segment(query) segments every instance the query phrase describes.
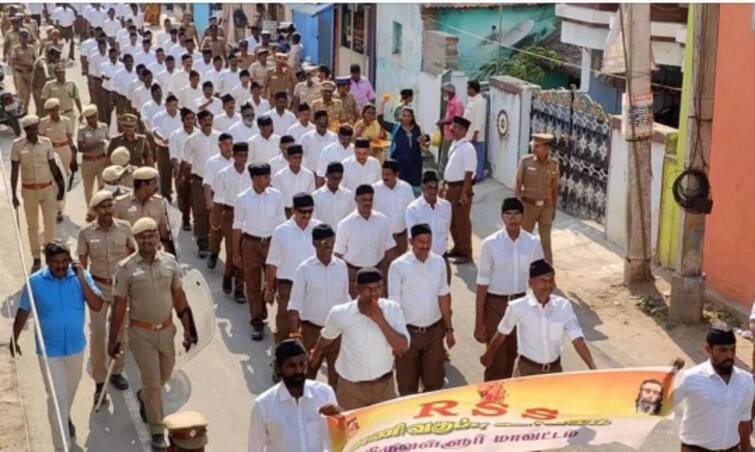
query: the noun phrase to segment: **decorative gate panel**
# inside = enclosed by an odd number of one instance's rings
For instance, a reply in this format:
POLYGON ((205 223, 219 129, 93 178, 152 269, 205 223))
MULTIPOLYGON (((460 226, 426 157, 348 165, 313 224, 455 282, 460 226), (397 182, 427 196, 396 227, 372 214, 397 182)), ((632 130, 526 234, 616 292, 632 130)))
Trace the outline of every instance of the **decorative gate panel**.
POLYGON ((551 156, 558 161, 561 175, 559 189, 559 207, 568 213, 580 218, 593 220, 604 225, 605 217, 607 181, 611 134, 610 117, 603 109, 586 94, 563 90, 541 90, 533 96, 531 112, 531 128, 533 133, 542 132, 550 132, 556 137, 551 149, 551 156))

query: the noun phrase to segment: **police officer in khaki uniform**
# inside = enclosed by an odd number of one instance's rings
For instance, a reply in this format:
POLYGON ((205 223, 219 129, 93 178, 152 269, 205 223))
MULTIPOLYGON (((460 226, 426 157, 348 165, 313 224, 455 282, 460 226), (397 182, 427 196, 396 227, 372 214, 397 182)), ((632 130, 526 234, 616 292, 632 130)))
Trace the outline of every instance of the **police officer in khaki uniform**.
POLYGON ((67 81, 66 78, 65 66, 61 63, 56 63, 53 68, 55 79, 46 83, 42 91, 42 101, 52 98, 57 98, 60 102, 60 114, 67 117, 75 123, 77 117, 73 107, 76 107, 81 113, 82 107, 77 86, 73 81, 67 81))
POLYGON ((341 101, 341 115, 339 119, 341 124, 354 124, 359 118, 359 110, 355 98, 349 91, 351 81, 351 77, 340 77, 336 79, 337 93, 335 97, 341 101))
POLYGON ((140 167, 135 170, 133 174, 134 181, 133 192, 119 197, 115 200, 114 214, 115 218, 126 220, 132 225, 141 218, 150 217, 158 223, 161 241, 167 245, 170 239, 167 223, 167 214, 165 204, 162 197, 156 193, 159 187, 158 180, 158 171, 152 167, 140 167))
POLYGON ((556 160, 549 158, 550 145, 554 138, 551 133, 534 133, 530 143, 532 153, 521 158, 518 168, 515 185, 515 195, 524 203, 524 217, 521 226, 528 232, 532 232, 536 223, 537 223, 545 258, 548 262, 553 263, 551 240, 552 223, 555 218, 559 183, 559 167, 556 160))
MULTIPOLYGON (((119 262, 127 257, 137 249, 131 230, 131 225, 126 221, 113 218, 114 199, 112 193, 105 191, 98 191, 89 204, 89 209, 94 211, 97 219, 82 228, 78 237, 77 253, 83 268, 88 268, 95 283, 102 293, 105 303, 99 312, 90 311, 90 362, 96 386, 94 398, 95 404, 102 392, 107 374, 106 359, 106 340, 107 320, 112 303, 112 292, 113 278, 119 262)), ((129 386, 125 377, 121 374, 124 366, 124 354, 120 354, 116 361, 109 382, 119 390, 126 390, 129 386)), ((116 336, 124 350, 124 324, 116 336)))
POLYGON ((57 208, 56 200, 62 200, 65 188, 63 177, 55 162, 55 156, 51 141, 47 138, 39 136, 38 131, 40 119, 34 115, 27 115, 21 119, 21 125, 27 135, 14 140, 11 149, 11 186, 14 209, 20 205, 16 189, 18 184, 19 168, 22 185, 22 195, 28 230, 29 241, 34 262, 33 261, 32 273, 41 267, 41 253, 39 239, 39 210, 41 209, 45 229, 44 234, 45 244, 52 242, 54 234, 54 219, 57 208))
POLYGON ((263 95, 269 99, 273 99, 277 93, 284 92, 290 97, 297 82, 293 72, 288 66, 288 55, 284 53, 276 53, 275 58, 275 67, 267 72, 263 82, 263 95))
POLYGON ((4 61, 8 62, 12 50, 20 41, 20 33, 23 29, 28 33, 30 31, 26 28, 22 27, 23 15, 19 13, 16 13, 11 16, 11 30, 6 33, 3 33, 4 43, 4 48, 3 55, 4 61))
POLYGON ((10 64, 13 70, 14 82, 18 95, 20 98, 25 111, 28 111, 30 100, 32 84, 32 75, 35 56, 34 48, 29 41, 30 36, 28 30, 21 30, 19 33, 19 43, 12 48, 10 55, 10 64))
POLYGON ((109 163, 105 151, 108 145, 108 126, 104 123, 98 121, 96 105, 90 104, 85 107, 82 111, 82 116, 83 120, 80 125, 77 136, 78 151, 81 153, 81 175, 83 182, 85 199, 87 204, 90 203, 96 178, 99 190, 103 185, 102 178, 102 173, 109 163))
POLYGON ((153 448, 163 450, 167 446, 164 438, 162 392, 162 387, 170 378, 175 362, 174 336, 177 330, 173 322, 172 309, 176 311, 182 323, 184 334, 184 347, 188 351, 194 341, 191 332, 191 312, 183 292, 179 265, 174 257, 159 250, 158 224, 151 218, 141 218, 131 228, 137 243, 138 251, 121 261, 115 275, 113 294, 115 304, 109 332, 108 353, 112 358, 117 358, 117 334, 125 320, 128 307, 128 336, 129 348, 135 360, 141 376, 142 387, 137 393, 142 420, 149 424, 153 448))
POLYGON ((201 413, 194 411, 184 411, 164 417, 163 423, 168 432, 169 450, 172 452, 181 452, 188 451, 203 452, 208 442, 207 435, 207 430, 208 422, 201 413))
POLYGON ((42 91, 46 83, 54 79, 54 65, 59 62, 60 52, 56 47, 50 47, 45 56, 40 57, 35 61, 32 74, 32 94, 35 102, 35 106, 37 114, 43 114, 43 107, 44 103, 42 99, 42 91))
POLYGON ((321 97, 314 101, 311 106, 313 114, 320 110, 328 112, 329 123, 328 127, 332 132, 337 132, 339 128, 342 108, 341 100, 332 97, 335 90, 335 84, 330 81, 325 81, 320 84, 320 89, 321 97))
MULTIPOLYGON (((39 134, 51 140, 53 148, 60 158, 62 163, 62 169, 64 173, 64 180, 68 180, 71 173, 78 170, 78 166, 76 161, 73 157, 75 150, 73 143, 73 122, 68 118, 60 115, 60 101, 56 98, 51 98, 46 100, 45 105, 45 110, 49 115, 41 119, 39 126, 39 134)), ((58 209, 56 220, 59 223, 63 221, 63 210, 65 206, 65 198, 58 203, 58 209)))
POLYGON ((119 166, 123 168, 123 172, 120 178, 120 185, 130 188, 133 188, 133 174, 137 167, 128 163, 130 162, 131 154, 127 148, 120 145, 118 148, 114 149, 109 159, 111 164, 119 166))
POLYGON ((117 147, 125 147, 130 153, 130 164, 136 166, 154 166, 154 155, 147 139, 145 135, 136 133, 137 121, 137 117, 129 113, 121 115, 120 122, 122 133, 112 138, 110 141, 107 152, 109 157, 117 147))

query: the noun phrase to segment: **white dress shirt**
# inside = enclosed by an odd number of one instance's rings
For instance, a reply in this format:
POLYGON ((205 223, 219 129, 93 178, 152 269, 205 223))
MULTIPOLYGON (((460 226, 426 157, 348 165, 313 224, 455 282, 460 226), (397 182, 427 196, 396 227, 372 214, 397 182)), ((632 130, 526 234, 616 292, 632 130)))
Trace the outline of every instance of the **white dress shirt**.
POLYGON ((444 180, 448 182, 459 182, 464 180, 466 172, 470 172, 474 175, 477 165, 477 156, 475 148, 467 138, 453 141, 449 150, 447 162, 444 173, 444 180))
POLYGON ((308 122, 307 126, 302 125, 300 121, 297 120, 294 124, 290 126, 286 132, 286 134, 292 136, 296 143, 300 143, 301 137, 306 133, 311 131, 315 129, 313 122, 308 122))
POLYGON ((241 115, 238 113, 234 113, 234 115, 230 117, 223 111, 222 113, 214 117, 213 124, 213 128, 221 132, 228 132, 232 126, 241 121, 241 115))
MULTIPOLYGON (((177 95, 179 102, 179 107, 184 108, 188 108, 192 110, 195 114, 198 113, 196 99, 202 97, 202 92, 200 87, 194 88, 189 84, 188 84, 181 88, 177 95)), ((176 74, 175 74, 171 81, 171 86, 175 86, 174 85, 176 74)), ((172 87, 170 92, 175 92, 172 87)))
POLYGON ((166 98, 168 94, 173 94, 177 96, 177 92, 175 93, 170 90, 170 82, 172 78, 176 71, 175 69, 171 72, 166 69, 162 70, 155 75, 155 81, 159 84, 162 89, 164 95, 166 98))
POLYGON ((675 407, 681 407, 682 413, 679 435, 682 443, 700 447, 710 450, 723 450, 731 448, 739 443, 738 423, 750 421, 753 398, 753 378, 750 373, 737 367, 733 368, 728 384, 716 373, 709 360, 703 363, 679 373, 672 396, 675 407))
POLYGON ((280 143, 280 137, 275 134, 270 135, 266 140, 261 134, 257 134, 249 141, 249 163, 264 163, 268 162, 275 156, 280 154, 279 141, 280 143))
POLYGON ((233 207, 237 196, 250 187, 251 184, 250 177, 245 167, 239 172, 232 163, 219 171, 214 179, 213 196, 213 202, 222 204, 233 207))
POLYGON ((393 234, 403 233, 407 227, 405 217, 406 210, 410 203, 415 200, 413 189, 408 183, 398 178, 395 185, 391 190, 382 180, 372 185, 375 191, 373 201, 373 209, 382 213, 387 216, 393 234))
MULTIPOLYGON (((208 159, 205 165, 204 172, 203 185, 208 185, 214 192, 215 188, 216 178, 219 171, 232 164, 233 162, 232 158, 226 158, 219 152, 208 159)), ((214 202, 214 195, 213 200, 214 202)))
POLYGON ((89 23, 92 29, 103 26, 104 22, 107 18, 107 11, 103 8, 96 9, 93 5, 84 10, 84 17, 89 23))
POLYGON ((300 192, 311 193, 315 190, 315 185, 314 174, 309 170, 303 167, 296 173, 291 170, 290 166, 286 166, 272 176, 272 186, 280 191, 283 196, 285 207, 290 208, 293 206, 293 196, 300 192))
POLYGON ((143 83, 139 82, 139 85, 134 90, 131 94, 131 105, 135 110, 139 111, 142 106, 151 100, 151 87, 149 88, 145 87, 143 83))
POLYGON ((191 174, 196 175, 200 177, 204 177, 204 171, 207 160, 213 155, 218 152, 219 132, 211 130, 209 135, 206 135, 201 129, 197 129, 195 133, 190 136, 186 141, 183 151, 183 160, 191 165, 191 174))
POLYGON ((296 116, 290 111, 286 109, 284 111, 282 114, 278 114, 277 109, 272 109, 263 114, 270 117, 273 121, 273 125, 274 133, 280 136, 286 135, 289 128, 297 122, 296 116))
POLYGON ((468 140, 472 140, 475 131, 479 132, 477 142, 485 142, 485 128, 486 102, 482 94, 479 93, 473 97, 469 97, 466 109, 464 113, 464 118, 470 121, 470 126, 468 129, 466 137, 468 140))
MULTIPOLYGON (((182 98, 184 88, 190 87, 189 78, 189 73, 188 73, 182 69, 176 69, 171 76, 168 90, 176 95, 179 99, 179 105, 183 107, 182 101, 187 100, 182 98)), ((191 93, 191 99, 201 96, 201 90, 198 85, 196 90, 199 94, 191 93)))
POLYGON ((568 334, 572 341, 583 336, 576 315, 570 302, 562 297, 551 295, 549 300, 543 308, 531 292, 525 296, 510 302, 497 329, 501 334, 508 335, 516 327, 518 353, 537 363, 544 364, 552 363, 561 356, 564 332, 568 334))
POLYGON ((528 287, 529 267, 531 263, 544 257, 540 239, 536 236, 522 229, 514 242, 504 228, 484 238, 481 248, 476 285, 488 285, 488 293, 496 295, 512 295, 526 292, 528 287))
POLYGON ((332 192, 326 184, 314 191, 313 196, 315 203, 315 209, 312 217, 319 220, 335 229, 341 220, 353 212, 356 206, 352 190, 340 186, 336 192, 332 192))
POLYGON ((342 184, 348 188, 354 190, 360 185, 364 184, 371 185, 381 180, 381 174, 382 170, 380 162, 376 158, 369 156, 364 164, 360 164, 357 160, 355 156, 351 156, 342 161, 344 169, 342 184))
POLYGON ((438 297, 447 295, 451 292, 447 282, 447 272, 444 259, 436 254, 430 252, 425 262, 421 262, 410 249, 391 263, 388 272, 389 298, 397 302, 401 305, 407 325, 412 325, 418 327, 428 327, 442 319, 438 297))
POLYGON ((68 8, 56 7, 53 12, 52 16, 53 20, 57 22, 62 27, 71 27, 74 23, 76 18, 76 14, 72 8, 68 8))
POLYGON ((161 112, 165 111, 164 105, 155 103, 154 99, 150 99, 150 100, 142 105, 140 111, 139 109, 141 119, 144 123, 146 130, 152 131, 154 125, 153 120, 156 115, 161 112))
POLYGON ((231 92, 233 88, 240 84, 239 75, 240 71, 238 69, 234 71, 229 68, 221 71, 219 78, 219 92, 223 95, 231 92))
POLYGON ((88 60, 89 66, 88 70, 90 75, 97 78, 101 77, 101 68, 103 64, 109 61, 108 52, 106 48, 105 54, 100 53, 98 47, 95 47, 94 51, 89 55, 88 60))
MULTIPOLYGON (((357 300, 351 302, 337 305, 332 308, 320 333, 323 338, 331 340, 341 336, 341 346, 335 365, 336 370, 339 376, 351 382, 369 381, 377 379, 392 371, 395 358, 390 345, 377 324, 359 311, 357 300)), ((397 302, 379 297, 378 304, 388 324, 397 332, 405 336, 410 341, 409 335, 401 308, 397 302)))
POLYGON ((117 71, 114 76, 113 82, 113 86, 114 90, 124 97, 128 97, 128 89, 132 82, 137 81, 138 77, 135 70, 127 71, 124 67, 117 71))
POLYGON ((212 113, 214 117, 223 114, 222 101, 216 97, 213 96, 209 101, 209 104, 207 98, 203 96, 195 99, 195 108, 192 109, 196 112, 202 110, 206 110, 212 113))
MULTIPOLYGON (((171 40, 166 45, 164 48, 166 55, 171 55, 173 56, 177 66, 181 66, 182 62, 182 56, 187 53, 185 48, 179 43, 171 40)), ((196 65, 196 61, 193 60, 193 65, 196 65)))
POLYGON ((203 73, 200 73, 200 85, 202 85, 209 80, 212 84, 215 93, 219 93, 220 87, 220 77, 222 70, 218 71, 213 67, 203 73))
POLYGON ((184 149, 187 139, 198 129, 194 129, 190 132, 188 132, 182 127, 170 134, 168 147, 169 149, 169 156, 171 160, 176 159, 179 163, 184 160, 184 149))
POLYGON ((142 49, 134 58, 134 62, 135 66, 141 64, 147 67, 151 64, 156 62, 156 57, 153 50, 146 52, 142 49))
POLYGON ((163 138, 169 141, 172 134, 176 131, 182 128, 182 123, 180 115, 177 110, 174 116, 170 115, 167 110, 162 110, 152 118, 153 127, 152 130, 157 132, 163 138))
POLYGON ((327 172, 327 167, 330 163, 337 162, 342 162, 346 159, 354 155, 354 145, 350 143, 345 149, 337 138, 336 141, 324 147, 321 152, 317 163, 317 175, 324 178, 327 172))
POLYGON ((124 68, 124 65, 121 63, 116 61, 115 65, 108 59, 108 61, 101 64, 99 73, 103 80, 102 85, 103 89, 109 91, 113 91, 113 79, 115 78, 115 74, 120 70, 124 68))
POLYGON ((231 89, 230 94, 234 97, 235 103, 235 111, 240 113, 241 106, 251 101, 251 85, 244 87, 240 82, 231 89))
POLYGON ((252 410, 248 438, 248 452, 311 452, 329 450, 330 443, 326 420, 319 413, 320 408, 328 404, 337 404, 335 394, 332 388, 326 384, 308 378, 304 384, 303 395, 298 400, 292 397, 283 382, 278 383, 265 391, 256 398, 252 410))
POLYGON ((228 131, 229 134, 232 135, 234 143, 243 142, 249 142, 255 134, 259 134, 259 130, 254 122, 251 128, 245 125, 242 119, 230 127, 228 131))
POLYGON ((253 98, 250 95, 249 103, 253 106, 254 110, 256 116, 260 116, 267 112, 272 108, 268 100, 261 97, 259 103, 255 102, 253 98))
POLYGON ((405 216, 406 226, 409 231, 409 238, 411 238, 411 227, 417 224, 429 224, 432 234, 432 252, 441 256, 445 254, 447 250, 447 244, 452 212, 452 207, 448 201, 439 197, 433 207, 422 195, 409 204, 406 210, 405 216))
POLYGON ((293 281, 296 271, 300 264, 315 254, 313 243, 312 234, 312 229, 320 223, 316 220, 309 221, 306 227, 302 229, 297 225, 293 218, 291 218, 276 228, 272 236, 266 261, 267 265, 277 266, 276 279, 282 279, 293 281))
POLYGON ((161 47, 165 51, 167 56, 167 53, 171 44, 171 36, 169 32, 163 31, 158 32, 155 41, 157 46, 161 47))
POLYGON ((97 51, 97 42, 93 38, 89 38, 80 42, 80 49, 81 55, 89 59, 89 56, 97 51))
POLYGON ((234 217, 233 228, 259 238, 268 238, 272 236, 276 227, 286 221, 283 199, 281 194, 276 188, 268 187, 259 195, 252 187, 237 195, 234 206, 234 217))
MULTIPOLYGON (((198 58, 193 58, 193 68, 200 76, 201 82, 205 81, 205 73, 210 71, 214 69, 211 58, 209 62, 205 62, 203 57, 201 56, 198 58)), ((182 53, 186 53, 185 49, 182 53)))
POLYGON ((320 135, 315 129, 302 135, 300 144, 303 146, 303 165, 320 176, 324 177, 324 173, 317 172, 320 156, 324 148, 333 143, 338 141, 337 135, 329 130, 328 129, 324 135, 320 135))
POLYGON ((274 157, 268 161, 271 169, 271 174, 275 175, 276 173, 289 166, 288 162, 281 152, 274 157))
POLYGON ((288 309, 299 312, 300 321, 308 321, 319 326, 323 326, 332 307, 344 303, 352 301, 349 295, 348 269, 345 263, 334 255, 326 266, 315 254, 305 260, 297 269, 293 281, 288 309))
POLYGON ((368 220, 355 210, 338 223, 334 252, 342 256, 347 263, 357 267, 376 267, 384 257, 386 251, 397 246, 390 231, 390 226, 386 217, 381 213, 373 210, 368 220))
POLYGON ((118 33, 122 28, 120 22, 116 19, 112 19, 112 21, 109 17, 103 21, 102 29, 107 37, 115 39, 118 33))
MULTIPOLYGON (((139 45, 135 44, 132 45, 129 40, 126 44, 121 46, 121 50, 120 55, 121 59, 125 54, 131 55, 135 59, 137 55, 141 52, 141 48, 139 45)), ((136 67, 136 63, 134 63, 134 67, 136 67)))
MULTIPOLYGON (((165 70, 165 63, 158 63, 158 62, 155 55, 155 60, 148 64, 147 67, 152 73, 155 80, 157 79, 157 75, 165 70)), ((166 86, 166 91, 164 92, 167 92, 167 88, 166 86)))

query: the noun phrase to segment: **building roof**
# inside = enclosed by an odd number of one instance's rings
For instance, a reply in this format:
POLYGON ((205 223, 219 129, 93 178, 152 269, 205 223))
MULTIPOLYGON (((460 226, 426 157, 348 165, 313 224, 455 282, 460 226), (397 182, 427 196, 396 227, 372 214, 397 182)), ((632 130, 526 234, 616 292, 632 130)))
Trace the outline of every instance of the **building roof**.
POLYGON ((332 7, 334 5, 331 3, 295 3, 293 4, 286 4, 285 6, 289 7, 292 11, 296 12, 310 16, 314 16, 332 7))

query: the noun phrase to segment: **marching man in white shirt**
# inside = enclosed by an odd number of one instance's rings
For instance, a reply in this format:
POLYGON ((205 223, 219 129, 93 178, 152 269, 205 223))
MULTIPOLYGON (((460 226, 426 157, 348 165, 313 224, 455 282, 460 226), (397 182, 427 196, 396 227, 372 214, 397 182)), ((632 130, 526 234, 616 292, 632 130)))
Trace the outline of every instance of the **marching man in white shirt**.
POLYGON ((443 342, 444 338, 449 349, 453 347, 455 343, 453 332, 450 289, 447 282, 446 267, 442 257, 431 252, 432 236, 430 226, 426 224, 417 224, 412 227, 411 249, 396 259, 390 266, 388 274, 389 299, 396 301, 401 305, 410 337, 410 346, 406 353, 396 358, 396 380, 400 396, 418 393, 420 380, 425 392, 441 389, 445 378, 444 362, 446 353, 443 342))
POLYGON ((314 254, 314 247, 312 241, 312 229, 320 223, 316 220, 311 221, 312 214, 314 207, 314 201, 309 193, 297 193, 293 198, 293 214, 290 219, 276 228, 271 239, 270 246, 266 261, 266 283, 264 293, 264 298, 267 303, 272 304, 274 294, 277 294, 277 305, 275 341, 279 342, 288 338, 291 331, 288 320, 288 307, 294 276, 299 265, 314 254))
POLYGON ((343 175, 343 165, 339 162, 333 162, 328 165, 326 171, 326 184, 319 188, 312 194, 315 201, 315 210, 314 217, 319 220, 336 228, 340 221, 354 211, 355 207, 354 196, 351 190, 340 186, 343 175))
MULTIPOLYGON (((750 438, 753 398, 753 378, 751 373, 734 365, 736 357, 736 338, 731 330, 722 326, 709 326, 706 335, 705 350, 710 359, 692 368, 681 371, 681 375, 677 376, 671 397, 675 408, 680 408, 682 413, 679 434, 682 452, 699 452, 710 451, 733 452, 751 452, 750 438)), ((674 361, 675 371, 684 367, 684 360, 678 359, 674 361)), ((647 414, 656 414, 652 410, 647 414)))
POLYGON ((232 126, 241 120, 241 114, 236 113, 235 104, 235 100, 233 96, 229 94, 226 94, 221 97, 222 105, 222 112, 214 118, 213 128, 221 132, 229 132, 232 126))
POLYGON ((173 171, 173 165, 171 161, 169 150, 170 142, 170 136, 182 127, 182 123, 178 110, 178 102, 175 95, 169 94, 165 101, 165 109, 153 117, 152 122, 153 126, 152 133, 156 147, 155 152, 158 168, 160 175, 160 193, 170 204, 172 197, 173 171))
POLYGON ((338 223, 334 253, 346 262, 349 270, 349 290, 352 297, 357 297, 356 273, 362 268, 371 267, 378 268, 385 256, 386 251, 396 246, 390 228, 387 217, 383 214, 373 210, 374 188, 370 185, 365 184, 356 187, 355 194, 356 209, 350 214, 338 223))
POLYGON ((499 325, 497 331, 490 341, 486 351, 480 358, 482 365, 487 368, 491 366, 498 348, 503 347, 516 328, 518 357, 513 377, 519 377, 562 372, 561 357, 564 333, 568 334, 577 353, 589 369, 597 369, 585 341, 571 302, 553 294, 555 287, 555 270, 546 260, 542 259, 531 263, 529 270, 529 285, 532 291, 525 296, 510 303, 499 325))
POLYGON ((234 143, 243 142, 248 144, 254 135, 258 134, 259 130, 256 125, 254 108, 248 103, 244 103, 240 108, 240 116, 241 120, 235 123, 228 131, 234 138, 234 143))
POLYGON ((472 185, 474 181, 477 162, 477 158, 475 149, 465 136, 470 125, 470 121, 459 116, 455 116, 451 128, 454 138, 449 150, 448 157, 444 173, 444 179, 447 192, 446 199, 452 204, 452 215, 451 232, 454 243, 453 249, 449 252, 449 256, 457 258, 456 265, 472 262, 472 228, 470 216, 473 193, 472 185))
POLYGON ((324 173, 318 170, 319 160, 324 148, 338 140, 337 135, 328 129, 328 113, 324 110, 315 111, 314 118, 315 130, 309 131, 302 135, 300 142, 304 150, 304 166, 316 173, 317 178, 316 183, 319 188, 324 181, 324 173))
POLYGON ((243 269, 233 263, 233 250, 232 246, 233 238, 234 205, 236 197, 249 187, 249 177, 246 172, 246 164, 248 156, 248 144, 244 142, 233 143, 233 164, 221 169, 215 177, 213 199, 215 206, 219 205, 222 212, 220 219, 221 228, 225 245, 225 266, 222 285, 223 293, 230 295, 232 291, 235 301, 240 304, 245 303, 243 269))
POLYGON ((252 327, 251 340, 260 342, 264 336, 264 327, 263 320, 266 315, 266 308, 262 290, 263 272, 266 262, 271 238, 277 226, 285 222, 284 204, 281 193, 270 186, 270 166, 266 163, 253 163, 248 167, 253 186, 238 195, 234 207, 233 239, 234 265, 243 269, 252 327))
POLYGON ((219 171, 232 164, 233 148, 233 140, 230 134, 225 133, 221 133, 218 138, 218 144, 219 152, 209 158, 205 165, 203 183, 204 193, 208 211, 210 212, 209 250, 210 254, 207 263, 207 269, 213 269, 216 267, 223 235, 221 220, 223 210, 220 204, 214 202, 215 194, 216 178, 219 171))
POLYGON ((250 161, 254 163, 267 163, 279 153, 279 146, 280 136, 273 133, 273 121, 269 116, 265 115, 257 117, 257 124, 260 132, 250 140, 250 161))
MULTIPOLYGON (((474 336, 479 343, 490 343, 510 302, 525 296, 530 265, 534 262, 543 258, 543 251, 539 238, 523 230, 521 226, 524 209, 523 205, 519 199, 513 197, 504 199, 501 209, 501 216, 504 227, 486 238, 482 242, 476 285, 476 311, 474 336)), ((495 354, 491 365, 485 369, 485 381, 511 378, 517 353, 517 339, 513 335, 507 339, 505 347, 500 347, 495 354)))
POLYGON ((248 452, 308 452, 330 450, 329 434, 324 416, 336 416, 343 410, 338 407, 333 389, 326 384, 306 378, 308 353, 297 339, 288 339, 276 345, 274 353, 274 372, 279 376, 281 381, 258 396, 254 402, 248 436, 248 452))
POLYGON ((315 182, 313 173, 301 165, 303 154, 302 146, 293 143, 286 148, 286 157, 288 165, 278 171, 272 178, 272 185, 281 192, 284 198, 286 217, 290 218, 294 210, 293 203, 294 195, 298 193, 312 193, 315 189, 315 182))
MULTIPOLYGON (((353 134, 353 130, 350 125, 346 124, 340 126, 338 132, 337 139, 323 148, 319 155, 319 159, 317 163, 317 171, 318 187, 324 183, 326 174, 326 169, 329 164, 333 162, 342 162, 346 159, 354 155, 354 149, 355 145, 352 142, 353 134)), ((364 141, 364 138, 357 138, 357 141, 360 141, 360 146, 364 144, 360 140, 364 141)))
MULTIPOLYGON (((339 304, 351 302, 348 290, 348 271, 345 263, 333 255, 335 231, 327 224, 319 224, 312 229, 312 241, 316 254, 308 258, 296 269, 289 304, 289 326, 292 336, 300 335, 306 350, 313 350, 331 308, 339 304)), ((335 369, 335 364, 341 340, 337 339, 324 349, 321 355, 327 363, 328 384, 336 389, 338 378, 335 369)), ((315 379, 322 363, 309 367, 307 378, 315 379)))
POLYGON ((343 185, 351 190, 362 184, 373 184, 377 182, 381 179, 381 165, 379 161, 370 155, 369 139, 356 139, 354 146, 354 154, 342 161, 344 168, 344 174, 343 185))
MULTIPOLYGON (((275 184, 275 174, 289 166, 287 149, 296 143, 293 137, 289 135, 285 135, 280 138, 279 145, 280 152, 268 162, 271 167, 271 172, 273 175, 273 184, 275 184)), ((286 216, 290 216, 288 210, 286 216)), ((286 206, 290 208, 290 205, 286 206)), ((297 191, 292 193, 299 192, 297 191)))
POLYGON ((274 133, 281 136, 286 134, 289 128, 297 122, 296 116, 292 112, 287 109, 289 103, 287 94, 284 90, 275 94, 275 107, 266 113, 273 120, 274 128, 274 133))
POLYGON ((287 129, 287 134, 293 136, 296 141, 300 142, 301 137, 306 133, 315 129, 314 123, 310 122, 311 108, 306 102, 297 105, 298 120, 291 126, 287 129))
POLYGON ((191 109, 183 107, 180 111, 182 127, 171 134, 168 143, 170 159, 175 173, 175 184, 178 207, 182 214, 182 229, 185 231, 191 231, 191 185, 190 170, 183 157, 183 152, 187 139, 196 131, 195 126, 195 114, 191 109))
POLYGON ((314 350, 310 358, 310 367, 316 367, 321 363, 323 351, 337 338, 341 338, 340 348, 335 367, 339 377, 337 391, 337 396, 340 406, 347 410, 355 409, 389 400, 396 396, 393 368, 395 357, 406 353, 410 345, 410 338, 401 308, 397 302, 379 297, 383 290, 381 273, 375 268, 361 268, 356 276, 359 295, 352 302, 336 305, 331 309, 314 350))
MULTIPOLYGON (((375 191, 373 208, 377 211, 383 213, 388 219, 396 246, 387 251, 383 264, 386 273, 393 260, 405 253, 407 249, 407 227, 405 219, 405 213, 408 206, 415 199, 413 190, 410 184, 398 178, 399 172, 399 162, 387 158, 382 165, 382 180, 372 185, 375 191)), ((390 291, 390 277, 387 287, 390 291)))

